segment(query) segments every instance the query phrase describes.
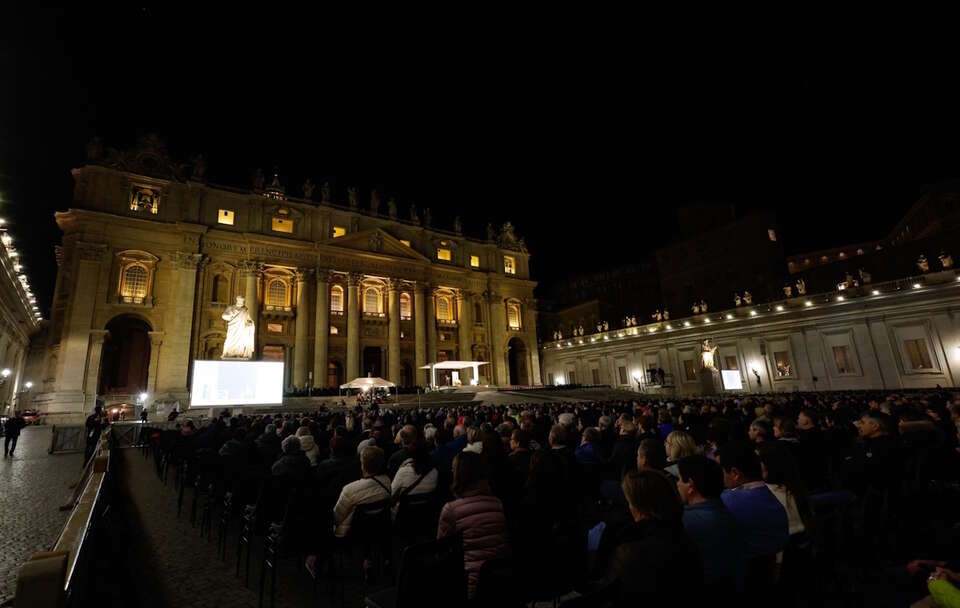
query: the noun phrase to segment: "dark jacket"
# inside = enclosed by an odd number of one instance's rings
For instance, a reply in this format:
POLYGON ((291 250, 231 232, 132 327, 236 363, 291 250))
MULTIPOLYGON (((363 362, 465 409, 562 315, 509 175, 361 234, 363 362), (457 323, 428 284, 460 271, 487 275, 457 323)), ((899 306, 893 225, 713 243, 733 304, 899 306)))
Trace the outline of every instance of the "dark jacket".
POLYGON ((697 597, 702 586, 703 568, 697 547, 684 531, 680 522, 670 523, 657 520, 642 520, 626 527, 619 533, 615 549, 606 568, 605 582, 620 579, 620 596, 616 606, 660 606, 677 605, 678 594, 691 599, 697 597))
MULTIPOLYGON (((8 418, 4 426, 4 433, 6 437, 19 437, 21 430, 26 424, 24 419, 19 416, 8 418)), ((99 432, 97 434, 99 437, 99 432)))
POLYGON ((700 550, 704 571, 704 582, 708 585, 726 585, 730 588, 742 588, 745 564, 745 533, 720 499, 709 499, 699 503, 685 506, 683 518, 684 529, 700 550))
POLYGON ((615 475, 621 480, 625 473, 636 469, 637 449, 637 445, 635 437, 620 435, 615 443, 610 457, 608 463, 615 475))
POLYGON ((597 444, 590 442, 577 447, 575 453, 575 459, 580 464, 595 464, 599 462, 600 458, 598 453, 597 444))
POLYGON ((302 452, 283 454, 273 465, 271 469, 272 475, 276 477, 286 477, 297 483, 302 483, 306 481, 310 473, 311 467, 309 460, 302 452))
POLYGON ((257 451, 260 461, 264 466, 269 467, 275 462, 281 451, 280 438, 274 433, 265 433, 256 440, 257 451))

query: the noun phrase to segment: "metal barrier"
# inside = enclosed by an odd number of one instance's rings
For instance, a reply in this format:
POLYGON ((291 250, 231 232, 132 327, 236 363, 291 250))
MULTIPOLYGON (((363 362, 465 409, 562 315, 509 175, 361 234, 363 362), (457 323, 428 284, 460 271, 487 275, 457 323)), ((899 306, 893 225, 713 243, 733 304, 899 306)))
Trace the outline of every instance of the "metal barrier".
POLYGON ((15 599, 16 605, 30 606, 35 608, 60 607, 70 604, 71 597, 82 597, 82 592, 76 593, 89 577, 82 574, 88 562, 85 558, 85 544, 90 536, 95 531, 98 518, 106 508, 104 490, 111 469, 110 442, 111 429, 105 429, 101 435, 100 442, 85 467, 70 504, 65 507, 73 509, 52 551, 34 554, 20 569, 18 574, 15 599))
POLYGON ((51 454, 56 453, 79 451, 84 451, 85 447, 85 430, 84 426, 75 425, 53 425, 52 430, 51 445, 47 452, 51 454))

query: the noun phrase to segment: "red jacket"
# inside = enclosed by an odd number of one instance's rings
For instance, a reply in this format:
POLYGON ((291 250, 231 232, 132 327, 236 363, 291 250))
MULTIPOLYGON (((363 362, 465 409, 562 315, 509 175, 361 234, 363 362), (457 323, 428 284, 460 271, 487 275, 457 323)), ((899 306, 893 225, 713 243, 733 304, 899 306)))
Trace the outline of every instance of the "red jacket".
POLYGON ((502 506, 499 499, 489 494, 488 487, 467 492, 465 496, 445 504, 440 515, 438 530, 438 538, 460 533, 463 537, 465 567, 468 577, 469 597, 474 596, 480 568, 487 559, 509 557, 510 551, 506 536, 506 524, 502 506))

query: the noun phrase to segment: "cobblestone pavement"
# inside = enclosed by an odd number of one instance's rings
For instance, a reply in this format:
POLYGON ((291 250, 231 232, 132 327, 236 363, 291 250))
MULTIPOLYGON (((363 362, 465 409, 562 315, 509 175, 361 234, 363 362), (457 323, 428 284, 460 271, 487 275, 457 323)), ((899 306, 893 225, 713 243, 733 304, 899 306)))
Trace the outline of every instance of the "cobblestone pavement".
POLYGON ((55 543, 70 512, 58 510, 72 497, 71 485, 78 482, 81 474, 82 453, 49 455, 47 451, 51 441, 52 428, 43 426, 26 427, 21 433, 14 457, 0 460, 0 508, 3 514, 0 530, 0 604, 14 596, 18 568, 34 552, 48 550, 55 543))
MULTIPOLYGON (((258 606, 261 553, 255 549, 251 562, 249 588, 244 588, 242 579, 235 576, 237 540, 237 524, 233 525, 228 540, 226 561, 221 563, 216 554, 216 521, 210 542, 199 536, 199 527, 191 527, 189 519, 191 489, 186 490, 182 515, 178 519, 176 513, 177 495, 173 487, 173 469, 165 487, 155 473, 152 459, 146 461, 136 450, 127 450, 124 455, 126 460, 124 479, 142 536, 134 541, 142 544, 147 562, 159 579, 158 584, 163 597, 156 605, 185 606, 204 608, 234 608, 258 606)), ((281 561, 278 577, 276 607, 330 606, 327 581, 322 581, 317 591, 319 597, 315 598, 311 582, 298 558, 291 557, 281 561)), ((344 592, 345 606, 363 606, 363 591, 358 581, 348 581, 344 592)), ((269 606, 269 596, 265 594, 264 605, 269 606)))

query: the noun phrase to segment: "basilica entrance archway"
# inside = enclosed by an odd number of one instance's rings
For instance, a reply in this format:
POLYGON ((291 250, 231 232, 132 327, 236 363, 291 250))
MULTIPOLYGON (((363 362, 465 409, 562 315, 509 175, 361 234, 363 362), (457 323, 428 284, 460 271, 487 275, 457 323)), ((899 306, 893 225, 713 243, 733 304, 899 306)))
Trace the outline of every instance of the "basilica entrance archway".
POLYGON ((521 339, 514 337, 508 342, 508 350, 510 381, 510 385, 529 385, 527 363, 527 350, 525 344, 521 339))
POLYGON ((104 341, 98 386, 98 394, 135 394, 147 389, 151 351, 150 332, 153 328, 144 319, 131 315, 121 315, 111 320, 106 326, 107 334, 104 341))

